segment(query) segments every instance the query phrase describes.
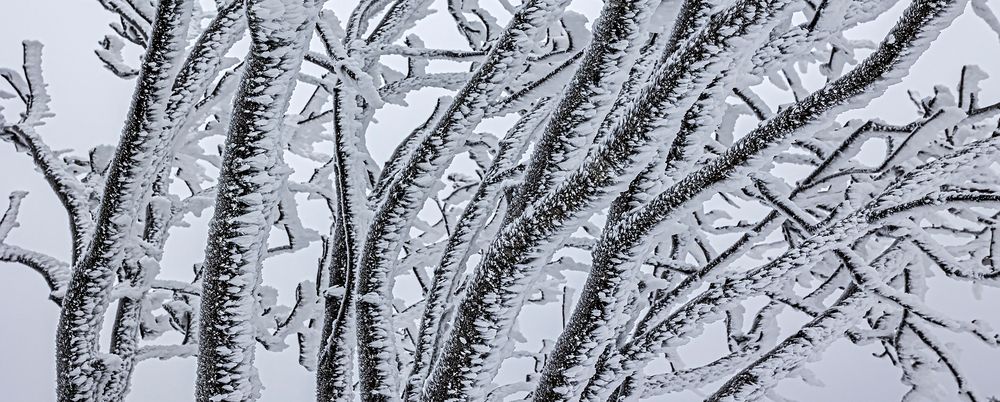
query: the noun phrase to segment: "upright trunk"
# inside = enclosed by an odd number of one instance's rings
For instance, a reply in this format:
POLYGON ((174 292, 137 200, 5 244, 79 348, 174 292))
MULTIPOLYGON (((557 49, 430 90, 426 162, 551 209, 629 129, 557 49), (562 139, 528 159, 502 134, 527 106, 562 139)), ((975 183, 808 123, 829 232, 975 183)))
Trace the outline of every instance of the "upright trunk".
POLYGON ((254 318, 258 315, 256 290, 260 280, 260 268, 267 249, 268 233, 277 216, 278 193, 289 171, 282 159, 284 146, 281 133, 283 119, 301 62, 311 36, 319 2, 308 0, 251 0, 246 4, 252 42, 239 92, 236 96, 232 120, 226 141, 219 181, 214 215, 211 221, 205 263, 196 396, 198 401, 247 401, 259 398, 259 385, 253 365, 255 338, 254 318))
POLYGON ((99 354, 99 335, 103 322, 103 316, 111 301, 110 295, 114 282, 114 275, 121 266, 130 243, 134 241, 132 230, 138 214, 145 204, 158 161, 162 159, 164 127, 169 126, 166 110, 173 80, 178 67, 177 58, 182 53, 193 4, 188 0, 165 0, 160 2, 151 39, 148 44, 143 66, 117 151, 110 167, 90 246, 76 265, 64 301, 57 334, 57 393, 60 400, 96 400, 118 364, 116 358, 99 354))

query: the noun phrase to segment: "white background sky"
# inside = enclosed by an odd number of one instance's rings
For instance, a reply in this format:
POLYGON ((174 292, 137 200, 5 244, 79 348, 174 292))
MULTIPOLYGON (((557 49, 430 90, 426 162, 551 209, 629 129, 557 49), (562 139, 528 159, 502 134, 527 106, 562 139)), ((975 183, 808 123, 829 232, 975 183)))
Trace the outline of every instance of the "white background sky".
MULTIPOLYGON (((35 39, 44 42, 43 66, 56 117, 39 129, 53 149, 73 149, 82 152, 97 144, 116 144, 135 82, 120 80, 102 68, 93 51, 114 19, 96 1, 0 0, 0 66, 18 68, 21 62, 21 39, 35 39)), ((0 401, 54 401, 54 334, 59 312, 47 298, 46 284, 36 273, 22 266, 0 263, 0 401)), ((962 64, 977 64, 996 77, 985 81, 982 103, 1000 101, 1000 47, 997 36, 968 9, 933 45, 902 84, 896 85, 865 111, 852 113, 852 117, 879 118, 893 122, 907 122, 915 116, 906 95, 906 88, 929 94, 935 84, 955 85, 962 64)), ((819 389, 796 380, 785 381, 780 388, 784 395, 802 401, 869 401, 896 400, 904 390, 896 381, 900 372, 885 362, 869 358, 875 348, 861 348, 840 340, 823 355, 823 361, 809 366, 827 386, 819 389)), ((21 209, 21 227, 14 230, 7 242, 68 260, 69 239, 64 212, 26 155, 15 153, 12 145, 0 142, 0 198, 17 189, 31 192, 21 209)), ((194 360, 148 361, 137 366, 130 401, 185 401, 193 398, 194 360)), ((263 401, 304 401, 313 399, 313 376, 297 365, 293 346, 284 354, 258 351, 257 359, 265 389, 263 401)), ((375 157, 381 162, 399 137, 424 120, 440 92, 426 91, 410 98, 411 109, 389 106, 377 116, 381 122, 372 127, 369 142, 375 157)), ((974 300, 971 287, 941 281, 929 294, 934 306, 964 318, 982 318, 1000 329, 1000 295, 986 290, 982 300, 974 300)), ((1000 367, 1000 354, 964 336, 941 336, 962 346, 960 363, 982 395, 1000 395, 1000 384, 995 379, 1000 367)), ((176 230, 169 241, 164 275, 171 279, 190 280, 190 264, 201 258, 207 214, 190 229, 176 230)), ((287 301, 297 281, 311 277, 318 253, 315 249, 272 260, 265 271, 265 282, 278 288, 287 301)), ((418 29, 430 48, 460 45, 441 0, 432 8, 443 11, 423 22, 418 29)), ((856 37, 881 37, 908 1, 903 0, 889 15, 852 33, 856 37)), ((326 215, 321 209, 311 209, 303 217, 313 226, 325 233, 326 215)), ((574 8, 592 16, 602 4, 597 0, 575 0, 574 8)), ((353 2, 329 1, 342 19, 353 2)), ((542 327, 542 322, 529 315, 522 320, 522 327, 542 327)), ((700 400, 696 394, 675 394, 671 400, 700 400)), ((991 7, 1000 11, 1000 0, 992 0, 991 7)))

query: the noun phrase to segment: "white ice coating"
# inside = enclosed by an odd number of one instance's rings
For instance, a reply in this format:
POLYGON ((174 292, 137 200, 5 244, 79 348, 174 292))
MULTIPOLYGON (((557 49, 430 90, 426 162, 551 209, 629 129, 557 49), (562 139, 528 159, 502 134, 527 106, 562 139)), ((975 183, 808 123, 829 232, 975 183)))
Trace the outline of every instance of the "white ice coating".
POLYGON ((153 171, 159 156, 154 152, 163 139, 159 134, 169 123, 166 113, 167 102, 171 93, 173 78, 180 66, 179 59, 186 43, 186 34, 192 11, 192 1, 164 1, 159 4, 156 21, 136 90, 117 152, 110 167, 89 248, 77 261, 63 304, 57 338, 59 396, 69 399, 94 399, 103 392, 104 381, 94 373, 105 369, 97 351, 104 313, 108 306, 115 273, 133 243, 132 228, 138 212, 147 199, 153 171))
MULTIPOLYGON (((524 4, 472 77, 458 93, 448 111, 414 151, 407 166, 401 170, 400 178, 387 192, 385 201, 376 212, 364 245, 359 268, 358 294, 378 293, 391 294, 394 278, 393 267, 401 248, 403 239, 417 213, 471 131, 482 120, 487 105, 498 97, 517 66, 525 59, 537 33, 542 32, 568 2, 561 0, 539 0, 524 4)), ((361 391, 367 394, 372 393, 388 399, 398 398, 399 376, 395 369, 396 343, 392 320, 392 306, 384 303, 374 303, 358 300, 358 342, 372 346, 360 349, 361 391)))
MULTIPOLYGON (((18 263, 43 275, 53 301, 68 306, 66 329, 99 328, 111 301, 116 311, 109 343, 94 332, 61 343, 61 399, 122 400, 137 362, 150 359, 199 358, 199 400, 255 400, 261 387, 253 367, 255 345, 279 352, 298 334, 299 362, 317 375, 317 400, 657 400, 674 391, 710 392, 728 380, 710 400, 781 399, 772 388, 784 378, 816 379, 803 366, 837 338, 859 344, 893 338, 882 346, 901 371, 906 400, 979 399, 958 363, 959 355, 934 335, 944 329, 1000 344, 998 335, 978 321, 964 321, 936 311, 924 295, 930 278, 962 281, 977 291, 1000 285, 1000 237, 993 223, 1000 205, 995 141, 972 143, 994 132, 1000 104, 980 107, 979 93, 988 82, 982 68, 963 66, 956 90, 938 85, 931 96, 909 95, 921 116, 904 126, 879 120, 838 122, 841 112, 863 107, 897 81, 964 2, 910 0, 900 23, 879 45, 844 31, 903 8, 898 0, 610 0, 590 29, 584 15, 563 8, 568 0, 499 1, 513 22, 503 29, 480 0, 447 0, 449 12, 469 48, 460 50, 428 48, 413 30, 429 13, 430 0, 365 0, 347 17, 343 28, 331 9, 315 27, 325 54, 290 43, 308 35, 311 1, 227 0, 203 10, 189 0, 100 0, 119 20, 96 51, 100 63, 122 78, 139 78, 136 97, 120 147, 97 146, 88 153, 53 151, 41 140, 51 114, 40 67, 41 44, 27 40, 23 70, 0 69, 0 97, 25 104, 19 121, 0 121, 0 137, 31 157, 70 215, 74 254, 68 263, 9 243, 22 192, 11 194, 11 207, 0 222, 0 261, 18 263), (170 230, 215 206, 206 264, 196 264, 194 281, 155 279, 170 230), (278 305, 277 291, 261 282, 261 261, 281 253, 303 253, 312 241, 324 241, 315 281, 300 281, 293 306, 278 305), (437 109, 378 167, 364 142, 382 140, 378 121, 394 105, 420 109, 423 88, 445 89, 437 109), (721 328, 727 348, 715 360, 688 366, 682 344, 714 337, 721 328), (541 348, 520 312, 562 316, 559 340, 543 338, 541 348), (299 194, 333 215, 329 236, 322 238, 301 220, 299 194), (291 153, 297 164, 326 161, 305 182, 295 182, 281 159, 291 153), (301 111, 281 109, 297 79, 311 91, 301 111), (253 54, 249 58, 224 56, 251 24, 253 54), (805 314, 815 321, 787 329, 777 313, 805 314), (182 36, 179 25, 192 5, 196 22, 182 36), (267 231, 284 231, 289 242, 267 245, 267 231), (520 118, 502 141, 494 126, 520 118), (144 63, 131 60, 131 47, 148 48, 144 63), (796 183, 783 166, 812 171, 796 183), (773 88, 795 99, 789 105, 775 102, 773 88), (184 336, 172 345, 155 343, 159 335, 184 336), (906 255, 878 265, 878 253, 906 255), (799 331, 780 344, 778 322, 783 330, 799 331), (298 72, 298 58, 314 65, 298 72)), ((998 32, 996 17, 983 0, 972 0, 969 17, 998 32)))
POLYGON ((242 84, 236 98, 233 117, 224 151, 214 215, 211 221, 205 259, 197 395, 198 401, 250 401, 259 397, 260 390, 253 364, 256 332, 253 317, 258 316, 256 295, 259 284, 261 263, 267 252, 267 241, 271 226, 277 219, 282 187, 290 171, 282 159, 284 145, 281 130, 296 76, 311 35, 321 2, 294 0, 262 0, 247 3, 247 12, 252 41, 242 84))

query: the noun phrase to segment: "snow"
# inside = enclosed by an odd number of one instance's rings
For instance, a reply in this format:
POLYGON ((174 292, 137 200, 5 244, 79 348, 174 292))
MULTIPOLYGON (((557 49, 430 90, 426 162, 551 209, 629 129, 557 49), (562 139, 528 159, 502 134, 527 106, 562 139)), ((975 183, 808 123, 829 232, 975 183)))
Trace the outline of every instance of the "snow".
MULTIPOLYGON (((70 399, 84 398, 89 400, 102 391, 88 374, 97 362, 97 341, 104 311, 109 303, 114 270, 122 261, 126 247, 127 235, 149 188, 157 156, 154 152, 161 139, 149 135, 150 131, 158 130, 165 125, 165 107, 171 91, 170 82, 178 67, 178 59, 183 48, 191 12, 191 2, 170 1, 161 3, 151 45, 147 53, 136 92, 147 96, 137 96, 133 103, 117 154, 109 170, 104 198, 96 220, 93 244, 81 258, 70 282, 64 301, 63 317, 57 339, 60 367, 59 394, 70 399), (80 376, 66 375, 75 368, 79 368, 80 376)), ((115 389, 117 385, 111 384, 108 389, 115 389)))
POLYGON ((258 314, 257 289, 260 282, 260 265, 267 252, 267 240, 271 225, 278 219, 282 188, 289 172, 281 158, 280 132, 298 71, 318 12, 318 4, 311 2, 266 0, 249 4, 248 16, 252 45, 242 86, 237 94, 234 114, 224 152, 215 213, 210 223, 210 240, 206 252, 204 283, 202 287, 202 319, 215 325, 202 326, 200 336, 198 398, 224 400, 253 400, 259 397, 260 386, 253 366, 256 329, 247 318, 258 314))
MULTIPOLYGON (((199 355, 199 400, 256 400, 262 387, 254 366, 256 348, 285 351, 296 334, 300 364, 316 374, 318 400, 651 400, 679 391, 716 392, 709 400, 783 399, 774 387, 786 377, 816 383, 806 365, 838 339, 884 348, 888 361, 902 369, 905 400, 976 398, 954 350, 936 336, 950 331, 998 344, 998 336, 981 321, 940 312, 925 295, 929 275, 960 280, 979 289, 999 283, 993 254, 1000 250, 991 222, 996 220, 996 140, 984 140, 992 133, 998 106, 978 107, 980 89, 989 89, 985 69, 967 65, 954 95, 939 85, 930 98, 910 95, 921 117, 912 123, 895 126, 880 120, 838 122, 842 112, 863 107, 899 80, 962 5, 942 0, 915 0, 879 47, 844 32, 888 13, 895 1, 831 1, 810 5, 789 0, 698 1, 611 0, 590 28, 584 14, 566 10, 568 0, 531 0, 519 7, 499 2, 513 17, 473 0, 447 2, 447 12, 431 16, 428 0, 376 0, 358 7, 342 23, 316 1, 254 0, 222 3, 210 22, 198 3, 166 1, 158 12, 150 2, 101 1, 122 19, 101 45, 97 56, 115 75, 139 75, 137 95, 119 148, 95 147, 88 155, 51 151, 36 130, 50 116, 38 42, 25 42, 24 71, 0 70, 12 93, 4 101, 26 103, 20 122, 2 121, 2 137, 29 154, 71 215, 73 255, 68 263, 9 243, 23 193, 13 193, 8 214, 0 221, 0 259, 35 269, 48 282, 51 299, 66 306, 61 342, 63 388, 80 399, 119 399, 126 394, 135 363, 199 355), (214 206, 205 262, 194 267, 195 280, 159 278, 166 237, 214 206), (441 95, 425 122, 410 132, 383 133, 394 108, 441 95), (451 15, 467 50, 429 47, 414 33, 451 15), (299 269, 286 255, 307 253, 319 239, 324 247, 314 277, 309 282, 284 274, 299 269), (293 300, 263 282, 264 262, 293 267, 267 283, 297 282, 293 300), (111 301, 118 303, 107 354, 98 348, 101 317, 111 301), (249 26, 252 54, 244 60, 225 57, 249 26), (302 109, 285 116, 296 84, 312 93, 302 93, 302 109), (149 46, 142 64, 123 58, 122 49, 149 46), (382 167, 384 138, 403 138, 382 167), (314 21, 324 54, 307 50, 314 21), (322 165, 310 172, 293 172, 284 162, 322 165), (688 356, 708 341, 714 355, 688 356), (192 5, 195 20, 206 20, 182 30, 192 5), (778 105, 775 90, 795 103, 778 105), (957 387, 934 384, 949 375, 957 387)), ((972 11, 990 25, 995 18, 982 1, 974 0, 972 11)))
POLYGON ((521 118, 502 140, 499 150, 484 178, 484 182, 478 189, 456 224, 455 228, 442 255, 440 264, 435 268, 433 275, 433 283, 428 292, 427 300, 420 326, 420 339, 416 346, 414 368, 407 383, 405 399, 416 400, 430 370, 432 349, 439 344, 442 331, 444 311, 454 298, 462 267, 464 267, 490 213, 496 206, 498 195, 504 183, 503 178, 508 175, 535 133, 538 127, 550 115, 550 104, 542 101, 533 111, 521 118))

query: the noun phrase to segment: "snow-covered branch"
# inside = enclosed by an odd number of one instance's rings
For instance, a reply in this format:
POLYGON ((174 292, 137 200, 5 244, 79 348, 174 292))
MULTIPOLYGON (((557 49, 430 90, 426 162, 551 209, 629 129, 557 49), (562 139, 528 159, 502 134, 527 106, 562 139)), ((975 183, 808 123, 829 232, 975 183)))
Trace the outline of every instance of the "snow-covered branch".
POLYGON ((24 41, 21 70, 0 70, 0 137, 27 155, 69 216, 70 247, 63 254, 24 239, 40 212, 16 190, 0 223, 0 262, 20 264, 41 274, 62 314, 57 335, 57 399, 119 401, 128 397, 136 367, 175 357, 197 359, 197 401, 283 398, 256 373, 256 350, 292 355, 314 376, 318 401, 589 401, 657 399, 682 391, 716 400, 783 399, 783 382, 795 377, 813 384, 812 365, 832 343, 875 347, 874 363, 899 367, 902 399, 983 399, 985 390, 938 331, 995 348, 1000 339, 984 322, 944 310, 939 302, 950 281, 992 298, 1000 289, 999 103, 987 100, 992 66, 956 65, 957 82, 899 100, 886 89, 900 82, 932 45, 980 29, 993 39, 998 19, 985 1, 972 0, 967 15, 978 23, 949 29, 968 4, 963 0, 607 0, 599 11, 577 0, 356 0, 351 4, 324 4, 323 0, 97 0, 112 16, 111 32, 101 32, 94 62, 135 85, 119 143, 66 151, 50 148, 55 106, 42 78, 40 42, 24 41), (186 243, 207 233, 204 257, 186 243), (896 122, 900 105, 916 107, 914 118, 896 122))

